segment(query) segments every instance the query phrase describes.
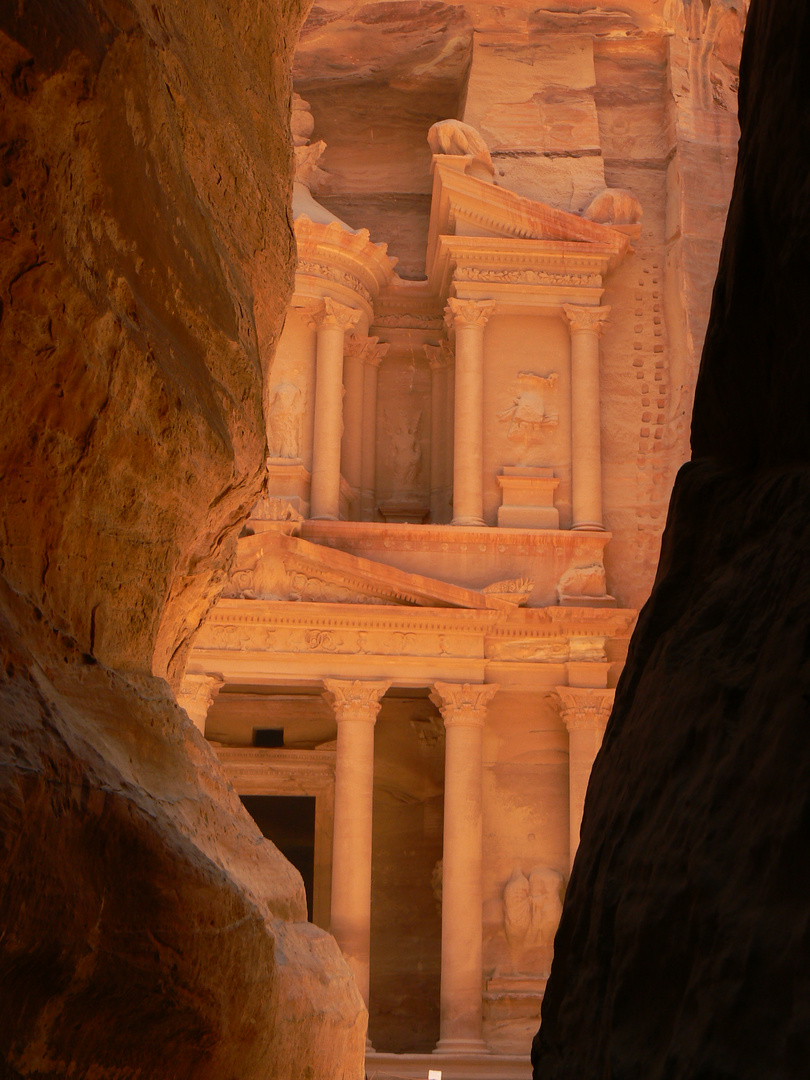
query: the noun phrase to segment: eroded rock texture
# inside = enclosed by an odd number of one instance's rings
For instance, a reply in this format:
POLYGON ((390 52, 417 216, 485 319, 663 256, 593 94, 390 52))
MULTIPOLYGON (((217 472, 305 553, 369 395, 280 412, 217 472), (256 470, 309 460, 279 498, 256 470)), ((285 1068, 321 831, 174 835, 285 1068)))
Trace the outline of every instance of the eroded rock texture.
POLYGON ((4 393, 0 404, 2 689, 0 755, 0 1049, 8 1076, 355 1077, 361 1075, 366 1013, 333 940, 307 924, 301 880, 250 821, 161 677, 182 674, 188 639, 219 590, 239 526, 260 490, 263 468, 262 372, 271 358, 291 285, 289 61, 305 4, 111 1, 6 5, 0 13, 0 128, 3 140, 0 197, 0 352, 4 393))
POLYGON ((586 802, 581 842, 556 943, 555 959, 533 1052, 535 1077, 550 1080, 582 1078, 798 1078, 806 1075, 810 1043, 810 912, 807 901, 810 854, 810 757, 808 639, 810 457, 806 355, 810 315, 810 277, 806 262, 810 93, 803 63, 810 45, 810 16, 800 0, 753 0, 746 34, 740 98, 741 140, 739 165, 696 398, 692 462, 683 468, 675 487, 657 583, 638 626, 586 802))

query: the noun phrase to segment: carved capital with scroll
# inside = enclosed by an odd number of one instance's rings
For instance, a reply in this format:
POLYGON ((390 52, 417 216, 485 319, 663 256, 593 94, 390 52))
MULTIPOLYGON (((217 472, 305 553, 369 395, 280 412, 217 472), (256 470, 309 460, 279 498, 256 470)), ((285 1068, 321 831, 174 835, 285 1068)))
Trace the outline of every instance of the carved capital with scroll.
POLYGON ((611 310, 611 306, 593 307, 565 304, 562 307, 564 316, 570 327, 571 333, 586 332, 600 336, 611 310))
POLYGON ((569 733, 573 730, 591 730, 604 731, 612 709, 615 693, 615 689, 584 688, 565 686, 558 686, 553 696, 559 709, 561 717, 569 733))
POLYGON ((495 303, 490 300, 478 301, 449 298, 445 310, 445 321, 456 329, 471 326, 479 326, 483 328, 494 313, 495 303))
POLYGON ((374 724, 381 705, 381 699, 391 684, 391 680, 377 680, 373 681, 324 679, 325 691, 323 695, 334 710, 338 723, 349 720, 366 722, 374 724))
POLYGON ((446 726, 466 726, 475 727, 483 725, 488 704, 499 689, 499 684, 487 684, 451 683, 439 681, 435 683, 429 699, 438 707, 446 726))

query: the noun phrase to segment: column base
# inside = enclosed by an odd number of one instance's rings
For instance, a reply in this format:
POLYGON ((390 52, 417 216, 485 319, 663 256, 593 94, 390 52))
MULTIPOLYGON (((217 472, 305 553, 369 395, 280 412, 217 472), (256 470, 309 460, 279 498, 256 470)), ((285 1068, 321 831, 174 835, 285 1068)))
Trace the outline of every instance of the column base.
POLYGON ((448 1054, 487 1054, 491 1053, 490 1049, 482 1039, 440 1039, 436 1047, 432 1053, 436 1055, 448 1054))
POLYGON ((602 523, 585 521, 574 524, 571 527, 571 531, 597 531, 602 532, 606 531, 605 527, 602 523))
POLYGON ((455 517, 450 521, 451 526, 461 526, 486 527, 486 523, 483 518, 471 516, 463 516, 461 517, 455 517))
POLYGON ((320 520, 337 521, 341 520, 338 515, 324 514, 318 514, 310 516, 310 520, 320 520))

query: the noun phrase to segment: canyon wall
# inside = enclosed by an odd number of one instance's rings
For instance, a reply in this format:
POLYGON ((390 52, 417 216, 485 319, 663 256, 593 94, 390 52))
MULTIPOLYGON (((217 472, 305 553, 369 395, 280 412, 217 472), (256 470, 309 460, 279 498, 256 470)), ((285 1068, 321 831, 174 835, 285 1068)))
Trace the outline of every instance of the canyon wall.
POLYGON ((739 162, 696 394, 692 435, 693 457, 676 480, 655 588, 638 624, 586 802, 580 845, 555 946, 555 957, 533 1055, 536 1080, 568 1080, 592 1076, 654 1079, 804 1077, 809 1052, 807 1015, 809 961, 808 892, 810 781, 808 638, 810 457, 806 347, 810 318, 810 278, 806 257, 810 95, 804 62, 810 42, 810 14, 799 0, 753 0, 741 65, 739 162))
POLYGON ((266 452, 261 389, 291 290, 289 66, 305 3, 107 1, 6 5, 0 15, 0 210, 0 351, 4 392, 0 405, 2 683, 0 687, 0 912, 0 1048, 9 1076, 360 1077, 366 1012, 332 938, 307 924, 302 880, 249 820, 201 738, 166 685, 182 675, 189 639, 221 588, 238 531, 261 487, 266 452))

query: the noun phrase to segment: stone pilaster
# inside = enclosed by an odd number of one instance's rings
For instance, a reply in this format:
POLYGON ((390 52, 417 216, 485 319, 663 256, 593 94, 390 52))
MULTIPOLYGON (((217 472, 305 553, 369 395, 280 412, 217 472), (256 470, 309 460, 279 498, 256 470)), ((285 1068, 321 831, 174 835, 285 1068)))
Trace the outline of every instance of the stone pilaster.
POLYGON ((572 865, 578 848, 585 797, 594 760, 601 746, 607 722, 612 709, 615 691, 611 689, 598 689, 561 686, 556 688, 556 698, 561 716, 569 734, 569 813, 570 861, 572 865))
POLYGON ((310 517, 339 520, 341 442, 343 423, 343 364, 345 332, 353 327, 362 315, 360 311, 339 303, 327 297, 323 302, 323 307, 311 316, 317 328, 316 374, 310 517))
POLYGON ((431 372, 431 447, 430 470, 430 521, 435 524, 444 521, 446 489, 449 483, 448 460, 450 456, 452 428, 450 422, 452 410, 449 406, 449 373, 453 360, 452 349, 445 343, 440 346, 423 345, 431 372))
POLYGON ((572 499, 574 529, 603 530, 602 501, 600 413, 599 338, 611 307, 588 307, 565 304, 562 309, 571 333, 572 499))
POLYGON ((436 682, 430 698, 441 712, 446 730, 442 897, 441 1005, 440 1038, 436 1053, 466 1053, 487 1051, 482 1035, 482 737, 487 705, 498 689, 497 685, 479 685, 436 682))
POLYGON ((382 697, 390 685, 390 681, 356 681, 325 679, 325 695, 334 709, 338 727, 335 781, 334 822, 332 863, 331 929, 353 973, 363 999, 368 1004, 369 978, 374 728, 382 697))
POLYGON ((484 525, 483 512, 483 380, 484 334, 485 327, 494 310, 494 301, 473 301, 449 298, 445 314, 455 332, 454 460, 453 465, 453 518, 451 524, 461 526, 484 525))
POLYGON ((204 736, 207 715, 210 708, 219 691, 224 684, 224 680, 221 675, 213 674, 186 674, 183 678, 177 697, 178 704, 184 709, 191 720, 204 736))
POLYGON ((360 518, 366 521, 376 520, 377 501, 376 494, 376 446, 377 424, 377 389, 379 364, 387 353, 390 346, 386 344, 375 344, 363 352, 363 419, 360 497, 360 518))

